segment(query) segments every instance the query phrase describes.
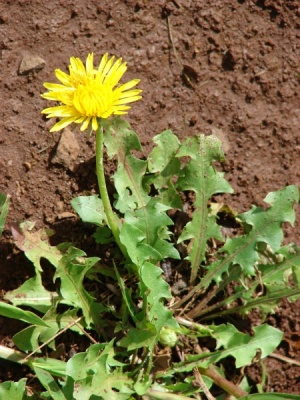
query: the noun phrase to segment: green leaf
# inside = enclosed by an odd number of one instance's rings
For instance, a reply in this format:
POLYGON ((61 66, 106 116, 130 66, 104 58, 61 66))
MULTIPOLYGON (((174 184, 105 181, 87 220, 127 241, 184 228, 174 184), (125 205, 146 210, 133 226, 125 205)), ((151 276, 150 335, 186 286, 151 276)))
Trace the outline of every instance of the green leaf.
POLYGON ((158 199, 151 199, 147 205, 130 213, 126 213, 124 222, 121 228, 120 235, 120 239, 126 248, 130 257, 135 264, 140 265, 146 260, 150 260, 155 263, 168 257, 178 259, 180 258, 178 251, 175 248, 173 244, 168 241, 170 234, 166 226, 173 224, 172 220, 167 216, 166 212, 169 208, 158 202, 158 199))
POLYGON ((6 382, 0 383, 0 399, 27 400, 31 398, 26 394, 26 378, 22 379, 17 382, 8 381, 6 382))
MULTIPOLYGON (((223 311, 219 311, 214 314, 210 314, 210 318, 214 318, 221 315, 226 315, 234 313, 240 313, 243 315, 254 309, 259 309, 262 315, 262 320, 268 313, 274 313, 280 302, 285 298, 289 299, 293 297, 297 299, 300 295, 300 288, 293 289, 288 287, 286 288, 277 288, 272 286, 272 290, 268 290, 267 295, 260 296, 255 298, 248 299, 243 305, 230 308, 223 311)), ((228 304, 232 303, 232 298, 224 300, 224 304, 228 304)), ((240 296, 234 296, 237 298, 239 297, 245 299, 246 295, 245 297, 241 292, 240 296)), ((252 288, 250 292, 253 292, 252 288)))
MULTIPOLYGON (((253 337, 240 332, 231 324, 223 325, 223 324, 215 327, 211 327, 214 331, 213 335, 217 340, 217 349, 222 347, 228 351, 228 354, 232 355, 236 360, 236 367, 238 368, 251 363, 252 359, 255 357, 257 350, 260 350, 260 357, 265 358, 274 351, 281 341, 283 334, 280 330, 266 324, 260 325, 253 328, 254 332, 253 337)), ((224 358, 224 353, 221 357, 224 358)))
POLYGON ((35 359, 29 361, 29 364, 32 369, 38 368, 44 371, 46 371, 57 377, 65 377, 66 375, 66 362, 56 359, 48 357, 44 357, 42 358, 33 358, 35 359))
POLYGON ((115 354, 112 341, 106 345, 100 344, 91 345, 85 353, 78 353, 67 362, 67 375, 71 376, 75 383, 76 388, 73 395, 75 400, 88 400, 96 395, 103 400, 127 400, 133 392, 131 388, 133 383, 131 379, 126 376, 126 374, 122 374, 116 367, 123 365, 114 359, 115 354))
MULTIPOLYGON (((285 258, 280 262, 273 264, 258 264, 257 268, 261 275, 251 284, 251 292, 255 293, 255 289, 258 291, 262 281, 265 289, 265 295, 257 297, 258 298, 245 299, 245 302, 243 312, 247 312, 255 307, 259 307, 264 316, 271 312, 274 312, 282 298, 289 298, 293 297, 294 302, 300 295, 300 288, 299 281, 296 277, 300 270, 300 248, 296 246, 280 248, 279 251, 273 256, 284 255, 285 258), (293 279, 288 279, 293 276, 293 279)), ((243 298, 245 294, 246 294, 244 289, 241 293, 243 298)))
POLYGON ((10 196, 8 195, 4 195, 4 194, 0 192, 0 236, 1 236, 3 231, 5 222, 7 216, 10 200, 10 196))
POLYGON ((153 324, 149 323, 143 323, 144 327, 138 328, 131 327, 128 331, 125 338, 124 336, 117 344, 122 347, 127 348, 128 352, 143 347, 147 348, 151 351, 157 343, 158 339, 158 335, 157 330, 153 324))
MULTIPOLYGON (((69 310, 63 314, 57 314, 55 305, 46 313, 43 319, 45 326, 31 326, 26 328, 14 335, 13 339, 15 344, 23 351, 34 351, 39 347, 40 343, 44 343, 48 342, 48 346, 54 350, 55 346, 54 338, 57 333, 62 329, 69 325, 71 326, 77 318, 76 310, 69 310), (48 341, 53 338, 53 341, 48 341)), ((77 328, 77 332, 80 332, 79 328, 77 328)))
MULTIPOLYGON (((296 274, 300 269, 300 247, 293 245, 285 246, 281 248, 275 253, 271 254, 276 261, 276 262, 271 264, 267 263, 257 265, 257 268, 263 278, 263 282, 266 287, 270 287, 273 285, 279 285, 282 287, 287 287, 289 284, 289 278, 291 274, 296 274), (277 257, 281 257, 278 260, 277 257)), ((297 280, 296 276, 294 276, 296 279, 297 280)))
POLYGON ((104 227, 97 227, 97 228, 94 234, 92 235, 97 243, 101 244, 105 244, 110 243, 115 241, 111 231, 107 226, 102 226, 104 227))
POLYGON ((197 313, 198 317, 209 313, 209 318, 212 319, 218 316, 222 316, 234 313, 240 313, 244 315, 253 309, 257 307, 260 311, 262 319, 270 313, 274 313, 283 297, 295 302, 300 296, 300 279, 296 276, 300 275, 300 248, 292 244, 281 248, 275 253, 271 251, 268 247, 260 254, 260 261, 265 260, 265 264, 256 264, 257 272, 256 277, 243 279, 240 272, 240 268, 236 266, 229 269, 230 274, 223 278, 222 285, 218 288, 218 293, 222 292, 222 287, 226 282, 235 281, 243 282, 242 284, 233 286, 234 291, 230 296, 226 296, 223 300, 211 306, 207 306, 197 313), (233 304, 238 299, 243 299, 243 304, 239 306, 233 304))
POLYGON ((132 383, 130 378, 120 372, 114 372, 110 374, 98 374, 93 377, 86 378, 83 382, 81 381, 77 382, 76 391, 75 389, 74 398, 76 400, 89 400, 93 398, 97 399, 106 400, 127 400, 131 398, 131 394, 135 392, 131 389, 132 383))
POLYGON ((60 291, 64 303, 71 305, 76 308, 81 308, 87 325, 89 328, 92 322, 100 330, 100 313, 107 309, 100 304, 95 302, 95 299, 83 288, 83 280, 88 271, 100 260, 97 257, 85 258, 86 254, 82 251, 78 249, 70 247, 67 252, 60 261, 56 271, 54 279, 60 278, 61 282, 60 291))
POLYGON ((210 136, 198 135, 185 140, 178 153, 177 157, 189 157, 190 159, 182 170, 177 183, 177 188, 183 191, 190 190, 195 192, 195 210, 192 221, 186 226, 181 235, 178 242, 191 239, 193 243, 188 247, 189 253, 189 258, 191 262, 191 282, 194 282, 200 265, 205 258, 206 248, 208 239, 213 238, 222 239, 218 226, 215 221, 215 217, 209 214, 208 201, 213 194, 220 193, 232 193, 232 189, 225 179, 223 178, 224 174, 216 171, 213 165, 213 161, 220 161, 224 160, 224 155, 221 148, 221 142, 214 136, 210 136))
POLYGON ((107 221, 102 201, 97 194, 90 196, 80 196, 71 200, 71 204, 73 208, 79 215, 83 222, 87 223, 91 223, 100 226, 102 226, 104 222, 107 223, 107 221))
POLYGON ((66 398, 60 389, 58 385, 52 376, 49 372, 35 366, 34 371, 38 378, 40 382, 44 387, 53 400, 67 400, 66 398))
POLYGON ((51 246, 49 243, 49 237, 54 233, 52 230, 42 229, 35 232, 31 232, 34 226, 34 223, 27 221, 18 225, 14 224, 12 226, 12 234, 16 245, 20 250, 24 251, 26 256, 33 264, 35 268, 37 274, 43 272, 39 261, 43 258, 45 258, 56 268, 62 256, 62 255, 59 249, 55 246, 51 246))
POLYGON ((260 351, 260 357, 264 358, 273 352, 280 343, 283 336, 283 332, 267 324, 260 325, 253 328, 254 332, 253 336, 239 332, 233 325, 229 324, 225 325, 224 324, 217 326, 210 326, 214 331, 213 335, 217 341, 217 347, 219 350, 222 346, 225 349, 215 353, 216 354, 210 357, 210 362, 214 363, 230 355, 236 359, 236 367, 238 368, 250 364, 256 355, 258 350, 260 351))
MULTIPOLYGON (((173 371, 177 373, 192 371, 196 366, 200 366, 206 369, 211 364, 213 364, 229 356, 233 356, 236 360, 236 367, 239 368, 243 366, 251 364, 252 360, 258 355, 263 359, 273 352, 280 343, 283 335, 283 332, 266 324, 261 325, 254 328, 254 335, 252 336, 240 332, 231 324, 225 325, 223 324, 219 326, 210 326, 210 328, 216 332, 212 335, 217 339, 218 348, 224 347, 224 349, 216 351, 213 353, 203 353, 199 355, 187 355, 185 362, 175 364, 173 371)), ((172 370, 168 372, 172 374, 172 370)))
POLYGON ((86 352, 82 352, 78 353, 71 358, 67 363, 67 369, 66 371, 67 375, 72 377, 75 382, 86 378, 93 373, 95 373, 100 367, 104 374, 107 370, 106 362, 108 358, 108 355, 111 351, 114 352, 113 347, 114 340, 107 344, 100 344, 102 343, 92 345, 88 348, 86 352))
POLYGON ((45 258, 56 268, 62 256, 61 250, 58 247, 49 245, 49 237, 53 235, 53 231, 44 229, 33 232, 34 223, 27 221, 19 225, 15 224, 12 225, 12 233, 17 247, 25 252, 26 257, 33 263, 35 270, 35 276, 29 279, 20 287, 5 294, 5 299, 10 301, 17 306, 22 305, 29 306, 43 313, 49 309, 53 303, 53 300, 58 296, 54 293, 50 292, 43 287, 42 278, 41 258, 45 258))
POLYGON ((214 238, 223 241, 222 236, 220 232, 220 227, 216 223, 216 216, 210 215, 205 210, 204 214, 202 209, 196 209, 193 214, 193 218, 191 222, 188 222, 179 238, 177 242, 178 244, 184 241, 188 240, 192 240, 187 248, 189 252, 188 258, 195 267, 196 273, 200 264, 205 258, 206 248, 206 244, 209 239, 214 238))
POLYGON ((158 195, 160 202, 171 208, 177 208, 181 209, 182 205, 180 196, 175 187, 173 180, 174 177, 179 175, 181 161, 176 157, 180 144, 178 138, 170 130, 166 130, 152 139, 156 146, 148 156, 148 169, 150 173, 144 177, 144 183, 149 187, 152 183, 159 193, 158 195))
POLYGON ((191 190, 196 193, 195 206, 202 209, 204 206, 203 200, 206 199, 205 208, 207 208, 207 201, 213 194, 220 193, 232 193, 233 189, 224 178, 224 173, 221 173, 215 170, 212 163, 214 161, 224 161, 224 155, 221 147, 221 143, 218 138, 212 135, 208 137, 203 134, 187 138, 181 147, 176 157, 191 157, 183 169, 181 175, 178 180, 177 185, 181 190, 191 190))
POLYGON ((32 324, 44 327, 48 327, 47 323, 45 322, 39 317, 33 313, 29 311, 25 311, 19 308, 9 304, 3 303, 5 302, 0 302, 0 315, 4 316, 8 318, 11 318, 19 320, 32 324))
POLYGON ((158 333, 163 326, 167 326, 175 329, 180 328, 173 316, 172 312, 165 307, 162 303, 162 300, 172 297, 169 286, 166 282, 162 277, 162 270, 155 265, 148 262, 145 262, 141 268, 140 276, 146 292, 147 301, 151 307, 147 312, 147 316, 150 322, 155 325, 158 333))
POLYGON ((122 225, 120 233, 120 237, 121 243, 125 246, 129 256, 133 263, 137 265, 141 265, 144 261, 149 259, 156 260, 161 260, 161 254, 152 247, 146 243, 146 237, 145 233, 137 227, 139 221, 131 215, 127 215, 127 217, 125 221, 122 225))
POLYGON ((4 299, 10 302, 17 307, 22 305, 31 307, 42 313, 46 313, 56 299, 57 301, 59 297, 55 292, 50 292, 43 287, 42 283, 41 274, 39 273, 25 282, 18 288, 12 291, 8 291, 4 296, 4 299))
MULTIPOLYGON (((136 328, 131 327, 128 331, 126 337, 122 338, 118 343, 118 345, 129 348, 127 350, 132 350, 143 347, 148 347, 151 351, 156 343, 157 343, 162 327, 168 327, 175 330, 180 327, 173 316, 173 314, 163 303, 164 300, 172 297, 169 286, 162 277, 162 269, 148 262, 145 262, 140 269, 140 278, 141 280, 139 285, 143 298, 143 310, 133 318, 137 326, 136 328)), ((128 309, 132 312, 132 305, 128 305, 128 309)))
POLYGON ((123 213, 136 208, 144 207, 148 202, 150 198, 143 186, 143 177, 146 171, 147 165, 147 161, 141 160, 132 155, 132 150, 141 151, 141 146, 138 137, 134 131, 130 130, 129 124, 125 121, 118 117, 108 121, 102 120, 102 124, 104 128, 104 141, 109 157, 117 156, 118 162, 117 172, 114 175, 114 183, 119 197, 114 206, 123 213))
POLYGON ((260 258, 257 247, 259 243, 264 243, 269 245, 274 253, 280 248, 283 237, 282 226, 283 221, 293 224, 295 217, 295 213, 293 207, 294 203, 299 201, 299 196, 297 186, 288 186, 277 192, 271 193, 264 199, 271 205, 266 211, 259 207, 253 206, 251 210, 237 217, 243 222, 244 228, 247 234, 243 236, 235 238, 228 238, 224 246, 218 252, 227 254, 224 258, 211 264, 208 268, 208 272, 201 282, 201 286, 205 287, 210 283, 212 279, 219 283, 222 278, 222 274, 227 271, 231 265, 236 264, 240 265, 244 276, 251 275, 255 275, 254 265, 260 258))

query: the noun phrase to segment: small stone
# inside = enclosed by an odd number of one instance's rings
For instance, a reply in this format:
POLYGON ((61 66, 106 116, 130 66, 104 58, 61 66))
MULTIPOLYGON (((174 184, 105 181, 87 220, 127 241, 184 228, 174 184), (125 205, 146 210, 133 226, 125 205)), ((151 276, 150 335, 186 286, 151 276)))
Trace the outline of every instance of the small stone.
POLYGON ((24 75, 25 75, 31 72, 38 71, 44 68, 45 64, 46 64, 45 60, 38 56, 30 53, 24 53, 24 55, 20 64, 19 69, 19 74, 24 75))
POLYGON ((149 47, 148 47, 146 51, 146 52, 148 59, 153 59, 155 56, 156 51, 156 47, 153 45, 149 47))
POLYGON ((64 166, 71 170, 72 170, 74 163, 78 156, 80 149, 80 147, 73 132, 69 128, 65 128, 62 133, 55 153, 51 161, 54 164, 59 164, 64 166))
POLYGON ((32 168, 30 167, 32 167, 30 162, 24 162, 24 166, 27 172, 28 171, 32 168))
POLYGON ((64 208, 64 202, 62 201, 57 201, 56 204, 57 210, 61 212, 63 212, 64 208))
POLYGON ((57 217, 58 220, 69 218, 75 218, 76 216, 76 214, 69 212, 64 212, 57 215, 57 217))

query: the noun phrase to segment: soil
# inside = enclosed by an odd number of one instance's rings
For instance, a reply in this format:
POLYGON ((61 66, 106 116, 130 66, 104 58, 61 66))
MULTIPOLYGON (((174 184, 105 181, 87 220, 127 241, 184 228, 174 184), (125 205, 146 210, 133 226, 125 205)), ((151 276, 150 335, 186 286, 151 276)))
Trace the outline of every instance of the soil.
MULTIPOLYGON (((215 134, 223 140, 226 160, 222 167, 236 194, 221 198, 236 211, 246 211, 252 204, 261 205, 266 195, 287 185, 299 184, 300 170, 300 5, 298 0, 213 0, 209 2, 202 0, 100 0, 49 0, 4 0, 0 5, 1 114, 0 135, 0 191, 11 195, 11 205, 5 231, 0 243, 0 289, 4 292, 18 287, 32 271, 31 265, 13 245, 10 234, 10 223, 27 219, 34 220, 38 228, 44 226, 54 228, 57 242, 65 240, 77 242, 81 236, 81 226, 70 205, 70 199, 86 192, 92 193, 97 191, 94 163, 94 139, 74 129, 79 153, 72 163, 58 163, 56 155, 60 133, 52 135, 48 132, 54 121, 46 121, 40 112, 50 104, 39 96, 44 92, 43 82, 54 82, 54 68, 67 69, 71 55, 85 59, 88 53, 93 52, 97 63, 105 52, 123 58, 127 63, 126 79, 141 78, 139 86, 143 91, 143 100, 133 104, 132 109, 126 118, 138 134, 147 154, 151 148, 152 137, 166 129, 171 129, 181 139, 196 133, 215 134), (40 57, 35 68, 24 70, 24 58, 40 57)), ((284 300, 282 306, 268 321, 284 331, 284 341, 277 352, 300 362, 299 340, 300 302, 290 304, 284 300)), ((264 360, 268 375, 267 390, 300 394, 300 367, 274 358, 264 360)), ((20 324, 1 317, 0 338, 2 344, 11 345, 11 336, 20 329, 20 324)), ((1 362, 2 370, 0 380, 18 380, 24 373, 21 367, 1 362)), ((286 227, 285 241, 300 244, 300 207, 296 207, 298 219, 294 228, 286 227)), ((246 371, 256 384, 263 374, 258 364, 246 371)), ((106 173, 110 174, 114 164, 108 164, 106 173)))

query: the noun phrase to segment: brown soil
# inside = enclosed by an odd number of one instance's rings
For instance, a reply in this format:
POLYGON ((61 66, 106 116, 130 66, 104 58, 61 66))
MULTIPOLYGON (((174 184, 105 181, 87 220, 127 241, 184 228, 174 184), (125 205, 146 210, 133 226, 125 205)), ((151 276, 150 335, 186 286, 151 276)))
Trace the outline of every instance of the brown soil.
MULTIPOLYGON (((227 156, 224 168, 235 191, 233 196, 226 196, 226 201, 234 210, 245 211, 252 204, 261 205, 266 194, 290 184, 298 184, 300 173, 300 89, 300 6, 298 0, 237 0, 212 1, 196 0, 151 1, 145 0, 49 0, 5 0, 0 6, 1 111, 2 117, 0 128, 0 191, 12 196, 6 231, 0 245, 1 272, 0 277, 0 289, 4 291, 18 287, 26 276, 32 273, 31 266, 10 242, 9 224, 15 221, 29 219, 36 221, 37 227, 50 226, 57 231, 57 240, 78 241, 81 226, 76 217, 65 219, 72 210, 69 200, 85 191, 96 191, 93 154, 94 142, 76 129, 76 137, 81 147, 75 164, 69 168, 52 162, 59 136, 48 134, 53 121, 45 121, 40 112, 48 103, 40 97, 45 81, 54 81, 54 68, 67 68, 70 56, 86 57, 89 52, 94 52, 96 63, 105 52, 124 58, 128 65, 126 79, 140 78, 144 99, 134 104, 127 118, 139 135, 146 154, 151 146, 151 138, 166 128, 172 129, 181 139, 197 132, 217 135, 223 140, 227 156), (41 70, 19 74, 19 66, 26 53, 43 58, 46 64, 41 70)), ((299 302, 291 305, 285 301, 277 314, 269 319, 272 324, 283 329, 286 339, 279 350, 281 354, 300 360, 299 338, 295 336, 300 324, 299 302)), ((269 377, 267 390, 300 394, 300 367, 268 357, 265 363, 269 377)), ((5 345, 9 344, 11 335, 21 328, 11 320, 1 318, 0 338, 5 345)), ((286 227, 286 241, 300 243, 300 210, 298 206, 298 221, 293 229, 286 227)), ((24 371, 12 363, 1 375, 1 380, 19 379, 24 371)), ((259 382, 261 370, 258 366, 248 371, 254 382, 259 382)))

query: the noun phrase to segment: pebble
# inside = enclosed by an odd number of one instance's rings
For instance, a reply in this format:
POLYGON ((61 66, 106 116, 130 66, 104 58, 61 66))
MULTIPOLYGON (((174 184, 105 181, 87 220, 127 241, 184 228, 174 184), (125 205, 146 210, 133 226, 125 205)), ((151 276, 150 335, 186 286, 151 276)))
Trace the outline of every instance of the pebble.
POLYGON ((76 214, 69 212, 64 212, 57 215, 57 217, 58 220, 69 218, 75 218, 76 216, 76 214))
POLYGON ((75 136, 71 130, 67 128, 65 128, 62 133, 55 153, 51 161, 54 164, 59 164, 64 166, 71 170, 72 170, 75 162, 78 156, 80 149, 78 142, 75 136))
POLYGON ((27 73, 39 71, 44 68, 45 64, 46 64, 45 60, 38 56, 30 53, 25 52, 20 64, 19 69, 19 74, 24 75, 29 74, 27 73))

